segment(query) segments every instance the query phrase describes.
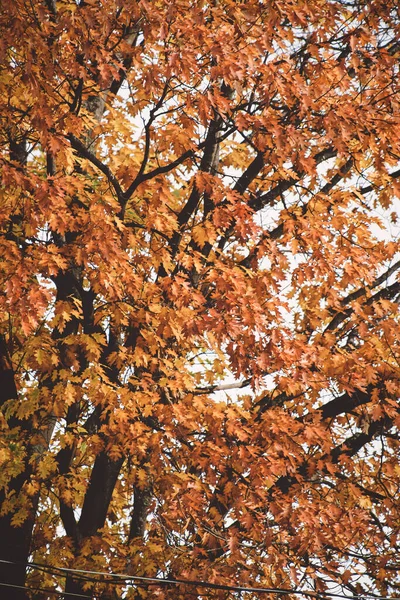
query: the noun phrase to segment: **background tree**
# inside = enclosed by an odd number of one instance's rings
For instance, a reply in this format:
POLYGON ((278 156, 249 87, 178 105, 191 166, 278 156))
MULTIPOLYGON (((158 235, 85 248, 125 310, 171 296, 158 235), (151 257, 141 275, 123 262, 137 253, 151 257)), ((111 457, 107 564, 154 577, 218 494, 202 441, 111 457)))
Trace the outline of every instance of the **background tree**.
MULTIPOLYGON (((55 597, 50 592, 65 589, 65 598, 205 598, 204 588, 123 585, 103 576, 66 575, 62 568, 197 580, 233 585, 390 594, 399 589, 399 289, 395 199, 399 194, 399 11, 396 0, 211 1, 51 0, 2 2, 0 93, 1 196, 0 205, 0 361, 1 443, 0 583, 10 599, 55 597), (47 568, 26 568, 31 560, 47 568)), ((232 598, 227 590, 209 589, 206 598, 232 598)))

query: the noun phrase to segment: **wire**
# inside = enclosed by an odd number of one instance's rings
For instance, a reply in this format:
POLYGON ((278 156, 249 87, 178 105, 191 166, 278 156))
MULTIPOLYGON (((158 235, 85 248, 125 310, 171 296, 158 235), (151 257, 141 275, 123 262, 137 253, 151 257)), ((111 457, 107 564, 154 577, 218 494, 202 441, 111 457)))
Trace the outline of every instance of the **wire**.
MULTIPOLYGON (((379 600, 400 600, 400 597, 389 597, 376 595, 372 593, 363 593, 359 595, 347 595, 330 592, 322 592, 304 591, 296 589, 233 586, 197 580, 170 579, 157 577, 149 577, 115 573, 58 567, 53 567, 30 562, 23 565, 33 569, 51 572, 56 572, 62 575, 73 574, 77 575, 76 579, 88 580, 88 576, 96 576, 105 577, 108 579, 102 582, 97 580, 93 581, 100 583, 107 583, 118 584, 118 579, 122 580, 126 582, 157 585, 162 586, 178 585, 193 586, 208 589, 215 589, 238 593, 243 592, 249 592, 261 594, 265 594, 300 595, 316 599, 323 598, 341 598, 347 600, 364 600, 368 599, 379 600)), ((0 559, 0 563, 16 565, 21 563, 14 562, 0 559)), ((81 597, 92 598, 91 596, 83 596, 81 597)), ((58 591, 53 593, 61 594, 58 591)))
MULTIPOLYGON (((66 573, 62 573, 63 568, 44 565, 40 565, 35 563, 26 563, 24 566, 52 575, 57 576, 66 576, 66 573)), ((99 583, 99 578, 90 577, 83 575, 79 575, 76 579, 90 582, 99 583)), ((108 580, 102 580, 102 583, 115 583, 116 580, 110 579, 108 580)), ((0 561, 1 562, 7 562, 5 561, 0 561)))
MULTIPOLYGON (((34 587, 26 586, 20 586, 15 584, 11 584, 0 582, 0 586, 5 587, 17 589, 21 589, 26 590, 38 592, 45 592, 49 594, 60 596, 65 596, 67 592, 61 592, 56 590, 52 590, 45 588, 34 587)), ((91 600, 93 600, 93 596, 78 594, 70 592, 66 595, 81 598, 85 598, 91 600)), ((5 562, 4 560, 0 562, 5 562)))

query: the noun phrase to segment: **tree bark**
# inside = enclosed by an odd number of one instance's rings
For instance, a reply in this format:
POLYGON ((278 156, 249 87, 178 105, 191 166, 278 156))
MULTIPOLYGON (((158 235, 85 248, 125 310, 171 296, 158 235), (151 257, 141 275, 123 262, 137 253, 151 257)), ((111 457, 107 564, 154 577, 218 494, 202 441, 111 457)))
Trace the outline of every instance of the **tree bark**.
MULTIPOLYGON (((26 458, 24 471, 10 481, 6 489, 0 490, 0 561, 9 561, 0 563, 0 583, 24 587, 26 580, 26 567, 29 557, 34 521, 34 509, 38 499, 34 499, 32 509, 29 516, 22 525, 14 527, 11 523, 13 514, 3 514, 4 504, 7 495, 13 495, 18 496, 29 475, 30 467, 26 458)), ((3 336, 0 336, 0 409, 3 409, 7 402, 18 398, 17 390, 14 378, 14 373, 9 359, 6 341, 3 336)), ((8 600, 27 600, 28 597, 24 589, 1 587, 8 600)), ((30 427, 27 421, 18 421, 15 417, 11 417, 8 421, 9 430, 18 427, 22 432, 30 427)))

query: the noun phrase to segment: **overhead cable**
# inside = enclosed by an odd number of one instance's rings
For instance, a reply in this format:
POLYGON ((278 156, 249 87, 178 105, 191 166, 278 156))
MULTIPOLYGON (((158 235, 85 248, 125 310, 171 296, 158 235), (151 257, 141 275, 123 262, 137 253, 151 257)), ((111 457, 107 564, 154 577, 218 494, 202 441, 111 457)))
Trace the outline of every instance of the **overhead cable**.
MULTIPOLYGON (((309 591, 296 589, 280 588, 272 588, 248 586, 236 586, 216 583, 199 580, 171 579, 159 577, 150 577, 109 572, 96 571, 80 569, 74 569, 63 567, 57 567, 31 562, 27 562, 25 566, 32 569, 43 570, 53 574, 66 575, 72 575, 77 579, 88 580, 88 576, 93 576, 107 578, 106 581, 98 580, 94 582, 118 585, 137 584, 142 584, 164 586, 190 586, 200 588, 222 590, 230 592, 243 593, 273 594, 290 595, 298 595, 318 599, 339 598, 347 600, 400 600, 400 597, 391 596, 391 597, 382 596, 369 592, 356 595, 348 595, 331 592, 319 591, 309 591)), ((0 559, 0 563, 11 564, 15 565, 19 563, 0 559)))

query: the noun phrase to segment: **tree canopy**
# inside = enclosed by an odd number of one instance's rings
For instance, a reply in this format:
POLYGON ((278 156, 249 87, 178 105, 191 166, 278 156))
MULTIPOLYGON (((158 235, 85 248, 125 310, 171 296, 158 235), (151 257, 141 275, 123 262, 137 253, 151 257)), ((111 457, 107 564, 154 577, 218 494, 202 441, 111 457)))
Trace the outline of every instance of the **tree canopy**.
MULTIPOLYGON (((94 600, 239 597, 230 590, 111 578, 110 574, 322 593, 399 595, 400 582, 400 467, 399 463, 400 391, 398 198, 400 194, 399 17, 398 0, 5 0, 1 5, 0 68, 0 505, 0 591, 11 600, 88 597, 94 600)), ((261 599, 261 592, 247 591, 241 598, 261 599)))

